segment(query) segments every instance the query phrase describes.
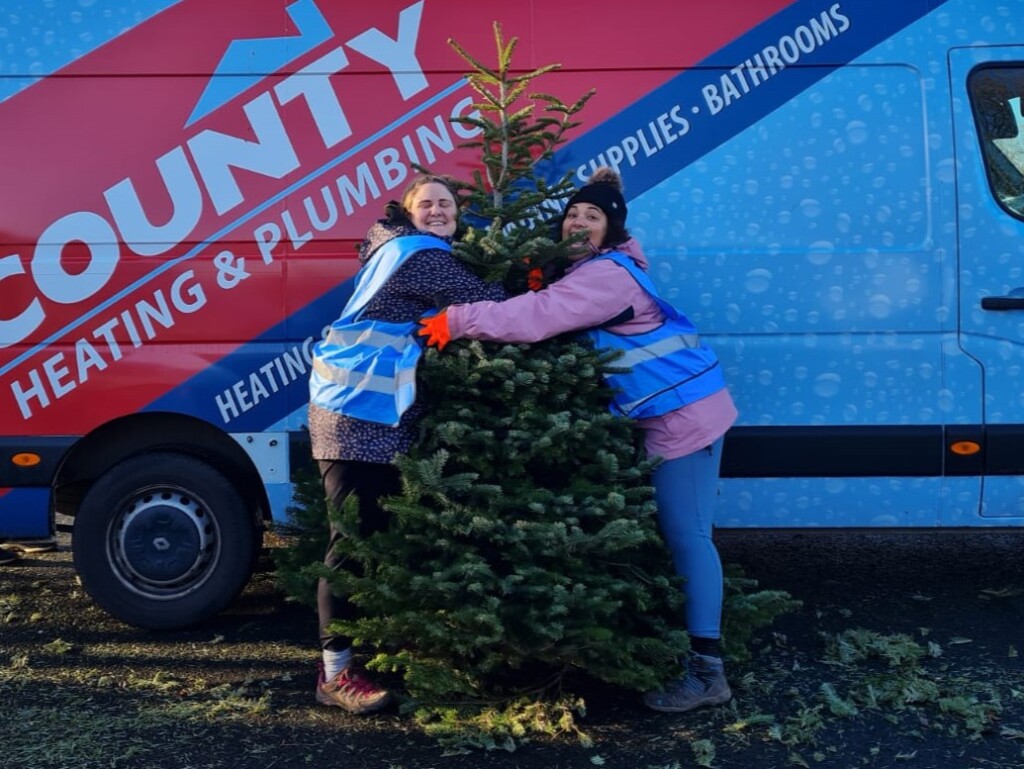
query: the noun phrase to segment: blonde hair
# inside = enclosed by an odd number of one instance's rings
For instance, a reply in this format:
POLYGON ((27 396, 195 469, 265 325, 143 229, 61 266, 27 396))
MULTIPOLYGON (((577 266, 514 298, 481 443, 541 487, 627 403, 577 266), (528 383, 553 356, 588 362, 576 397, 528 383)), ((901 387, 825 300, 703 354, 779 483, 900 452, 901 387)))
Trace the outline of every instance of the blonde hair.
POLYGON ((417 190, 426 184, 435 183, 444 186, 450 193, 457 207, 459 203, 459 199, 452 181, 447 177, 431 174, 421 174, 412 180, 403 192, 401 200, 401 206, 406 215, 411 215, 410 204, 417 190))

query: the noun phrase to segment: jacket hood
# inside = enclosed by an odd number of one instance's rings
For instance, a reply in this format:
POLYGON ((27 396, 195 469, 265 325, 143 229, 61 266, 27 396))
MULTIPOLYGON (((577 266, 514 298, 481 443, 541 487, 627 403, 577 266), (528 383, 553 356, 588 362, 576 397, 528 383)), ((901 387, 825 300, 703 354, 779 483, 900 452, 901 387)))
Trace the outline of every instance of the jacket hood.
POLYGON ((634 238, 629 238, 626 242, 614 248, 604 249, 601 251, 604 253, 614 250, 624 253, 634 260, 641 269, 647 271, 649 264, 647 258, 643 252, 639 242, 634 238))
POLYGON ((406 235, 417 234, 416 230, 410 225, 387 219, 380 219, 370 227, 358 250, 358 258, 361 265, 366 264, 377 250, 387 243, 396 238, 406 235))
POLYGON ((567 273, 572 271, 585 264, 595 257, 599 255, 615 251, 623 253, 630 257, 642 270, 647 271, 649 264, 647 259, 643 252, 639 242, 635 238, 631 238, 615 247, 609 247, 598 249, 592 247, 594 253, 571 264, 567 270, 567 273))

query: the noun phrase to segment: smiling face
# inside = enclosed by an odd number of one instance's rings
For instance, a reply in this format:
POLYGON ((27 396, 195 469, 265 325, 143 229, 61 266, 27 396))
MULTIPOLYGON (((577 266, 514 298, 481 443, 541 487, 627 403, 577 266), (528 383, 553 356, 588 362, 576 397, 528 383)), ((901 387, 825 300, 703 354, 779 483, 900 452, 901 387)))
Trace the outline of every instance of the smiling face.
POLYGON ((576 252, 569 257, 577 259, 601 247, 608 232, 608 219, 602 209, 590 203, 580 202, 569 207, 562 224, 562 239, 581 231, 587 231, 589 235, 589 247, 587 241, 583 241, 576 252))
POLYGON ((420 231, 447 237, 454 236, 457 225, 457 206, 453 195, 445 185, 435 182, 428 182, 417 187, 406 205, 406 209, 413 224, 420 231))

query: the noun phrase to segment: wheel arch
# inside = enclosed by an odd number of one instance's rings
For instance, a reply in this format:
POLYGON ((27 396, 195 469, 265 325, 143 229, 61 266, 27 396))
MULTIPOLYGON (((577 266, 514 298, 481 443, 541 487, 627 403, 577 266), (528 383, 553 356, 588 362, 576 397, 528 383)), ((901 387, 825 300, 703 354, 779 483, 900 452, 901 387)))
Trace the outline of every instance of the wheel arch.
POLYGON ((262 529, 271 517, 271 509, 265 488, 255 464, 242 447, 228 434, 207 422, 187 415, 165 412, 148 412, 125 416, 102 425, 78 440, 64 456, 53 483, 54 507, 56 513, 73 517, 87 491, 102 474, 128 457, 155 452, 178 452, 204 460, 225 475, 243 497, 256 527, 262 529))

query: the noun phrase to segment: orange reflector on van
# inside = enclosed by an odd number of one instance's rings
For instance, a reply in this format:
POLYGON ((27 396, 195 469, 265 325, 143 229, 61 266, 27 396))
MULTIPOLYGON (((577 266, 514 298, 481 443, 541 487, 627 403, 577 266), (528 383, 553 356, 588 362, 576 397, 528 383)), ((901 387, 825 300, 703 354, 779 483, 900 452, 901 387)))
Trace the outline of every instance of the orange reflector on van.
POLYGON ((28 452, 16 453, 11 457, 11 461, 17 466, 22 467, 31 467, 37 465, 41 462, 41 457, 37 454, 28 452))
POLYGON ((966 456, 975 454, 981 451, 981 445, 973 441, 958 441, 950 444, 950 450, 956 454, 966 456))

